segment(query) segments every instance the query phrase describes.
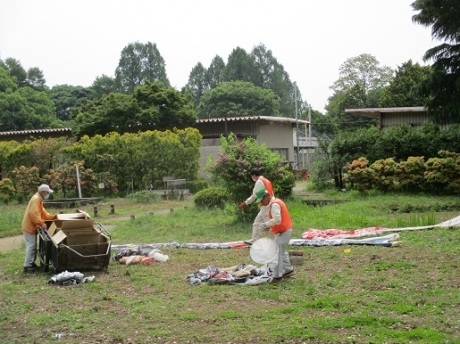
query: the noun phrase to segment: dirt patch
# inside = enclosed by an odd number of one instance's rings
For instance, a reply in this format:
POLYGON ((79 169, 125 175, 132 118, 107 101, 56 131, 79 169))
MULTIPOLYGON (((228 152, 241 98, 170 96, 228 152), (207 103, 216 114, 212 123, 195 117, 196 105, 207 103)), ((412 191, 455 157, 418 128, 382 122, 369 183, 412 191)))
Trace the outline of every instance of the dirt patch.
POLYGON ((0 238, 0 253, 6 253, 21 247, 23 242, 23 237, 24 236, 20 235, 18 236, 10 237, 0 238))

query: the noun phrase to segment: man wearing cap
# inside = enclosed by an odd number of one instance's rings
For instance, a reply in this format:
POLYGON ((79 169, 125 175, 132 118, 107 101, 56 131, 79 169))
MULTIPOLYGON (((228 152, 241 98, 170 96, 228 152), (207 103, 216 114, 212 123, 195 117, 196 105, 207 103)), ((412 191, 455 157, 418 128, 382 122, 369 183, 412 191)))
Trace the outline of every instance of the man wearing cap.
POLYGON ((26 245, 26 249, 24 265, 24 272, 34 272, 39 268, 35 262, 37 254, 37 241, 38 227, 46 228, 45 220, 52 220, 56 219, 57 215, 48 213, 44 207, 43 200, 48 199, 53 190, 46 184, 42 184, 38 188, 37 192, 31 198, 26 209, 21 226, 26 245))
MULTIPOLYGON (((259 169, 253 167, 249 173, 252 179, 255 183, 251 196, 239 205, 239 208, 243 209, 244 208, 256 200, 256 192, 261 189, 267 190, 267 191, 272 197, 274 194, 272 183, 268 179, 264 177, 259 169)), ((252 243, 260 237, 263 231, 260 228, 260 223, 268 221, 268 208, 264 206, 261 206, 259 212, 256 217, 253 223, 252 228, 252 236, 250 240, 243 241, 248 245, 252 245, 252 243)))
POLYGON ((257 190, 257 197, 256 201, 268 208, 269 220, 259 225, 261 230, 270 230, 275 236, 275 241, 278 246, 278 263, 274 269, 272 281, 270 282, 275 283, 279 281, 283 278, 291 276, 294 272, 294 269, 290 262, 289 256, 287 248, 292 234, 292 221, 287 207, 283 201, 272 196, 264 189, 257 190))

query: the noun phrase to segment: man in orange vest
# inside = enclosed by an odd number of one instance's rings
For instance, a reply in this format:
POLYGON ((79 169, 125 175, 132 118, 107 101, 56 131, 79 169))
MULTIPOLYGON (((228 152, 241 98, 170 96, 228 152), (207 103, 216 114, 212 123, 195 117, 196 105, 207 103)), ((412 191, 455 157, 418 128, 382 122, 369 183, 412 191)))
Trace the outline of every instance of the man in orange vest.
MULTIPOLYGON (((256 168, 252 168, 249 173, 252 179, 255 183, 251 196, 239 205, 239 208, 242 209, 255 201, 257 197, 256 192, 261 189, 267 190, 274 197, 274 193, 272 183, 268 179, 263 176, 261 171, 256 168)), ((268 221, 268 208, 264 206, 260 206, 260 210, 255 219, 252 226, 252 236, 250 240, 243 241, 248 245, 252 245, 252 243, 260 237, 263 232, 260 228, 259 224, 268 221)))
POLYGON ((45 220, 52 220, 56 219, 57 215, 48 213, 44 207, 43 200, 48 199, 49 195, 54 192, 48 185, 43 184, 38 187, 37 192, 31 198, 26 209, 21 226, 26 245, 26 249, 24 265, 24 272, 33 272, 39 269, 35 262, 37 255, 37 236, 39 227, 46 229, 46 225, 45 220))
POLYGON ((283 201, 272 196, 265 189, 261 189, 256 192, 257 199, 255 200, 269 209, 269 220, 259 225, 261 230, 271 230, 275 237, 274 238, 279 250, 278 255, 278 263, 274 269, 273 277, 270 281, 271 283, 275 283, 285 278, 290 276, 294 273, 294 269, 290 261, 287 248, 292 235, 292 221, 287 207, 283 201))

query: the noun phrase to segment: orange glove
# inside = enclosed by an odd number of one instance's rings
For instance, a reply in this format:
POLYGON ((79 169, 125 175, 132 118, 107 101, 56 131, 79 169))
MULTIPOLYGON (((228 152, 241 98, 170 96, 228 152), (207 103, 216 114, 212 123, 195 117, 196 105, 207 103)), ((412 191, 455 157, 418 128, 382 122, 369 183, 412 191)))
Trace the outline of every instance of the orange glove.
POLYGON ((239 208, 242 209, 246 207, 247 205, 247 204, 243 202, 244 203, 239 204, 239 208))

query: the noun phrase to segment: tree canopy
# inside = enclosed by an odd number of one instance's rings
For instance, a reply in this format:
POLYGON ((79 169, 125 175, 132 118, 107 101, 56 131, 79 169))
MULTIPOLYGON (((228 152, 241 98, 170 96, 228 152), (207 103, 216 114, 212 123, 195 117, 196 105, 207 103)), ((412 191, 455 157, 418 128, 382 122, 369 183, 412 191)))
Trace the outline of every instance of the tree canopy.
POLYGON ((412 6, 417 13, 413 17, 413 21, 427 27, 431 26, 432 34, 433 37, 444 42, 430 49, 425 53, 424 58, 426 61, 433 60, 433 73, 422 83, 418 89, 420 96, 429 98, 426 105, 438 121, 443 122, 449 121, 460 122, 460 4, 458 0, 415 0, 412 6))
POLYGON ((385 66, 381 66, 379 61, 373 56, 369 54, 363 54, 348 59, 339 67, 339 79, 335 81, 331 87, 335 94, 329 98, 329 102, 326 107, 327 113, 333 117, 339 128, 344 129, 352 129, 373 124, 373 120, 357 116, 345 114, 345 108, 358 108, 377 107, 380 98, 383 92, 383 87, 388 85, 393 76, 393 70, 389 67, 385 66))
POLYGON ((373 56, 369 54, 361 54, 361 55, 347 59, 339 68, 339 78, 330 88, 336 92, 349 90, 358 85, 367 95, 370 91, 386 86, 393 77, 393 70, 389 67, 385 66, 381 66, 379 61, 373 56))
POLYGON ((118 66, 115 71, 115 84, 118 92, 129 94, 131 94, 136 86, 140 86, 144 84, 148 81, 153 82, 160 81, 169 86, 169 81, 167 77, 164 60, 157 48, 156 44, 149 42, 145 44, 138 42, 128 44, 122 51, 118 66))
POLYGON ((59 127, 63 125, 56 119, 55 112, 55 108, 53 103, 45 91, 38 91, 31 87, 27 83, 27 73, 22 74, 23 69, 19 62, 13 59, 9 59, 10 62, 16 62, 8 66, 14 66, 15 76, 12 76, 10 71, 4 67, 6 64, 0 64, 0 130, 4 131, 11 130, 21 130, 41 128, 59 127))
POLYGON ((70 114, 71 110, 84 104, 93 99, 93 96, 90 88, 85 88, 81 86, 61 85, 56 85, 48 92, 55 105, 56 109, 56 117, 63 121, 68 121, 71 119, 70 114))
POLYGON ((228 57, 227 65, 219 55, 215 57, 207 70, 200 61, 192 70, 189 76, 187 86, 194 98, 195 105, 199 104, 202 97, 207 92, 218 86, 220 83, 238 81, 249 82, 258 87, 271 90, 279 98, 279 112, 282 116, 289 117, 295 117, 295 99, 294 95, 297 93, 298 102, 302 104, 302 97, 300 92, 295 83, 291 82, 289 75, 273 55, 273 53, 262 44, 254 47, 250 54, 240 47, 234 48, 228 57))
POLYGON ((171 87, 167 86, 160 82, 146 82, 146 84, 135 89, 133 94, 110 93, 97 100, 91 101, 72 112, 72 116, 75 121, 75 133, 78 138, 84 135, 92 136, 98 134, 102 135, 112 131, 120 133, 129 132, 136 132, 141 130, 154 129, 160 130, 187 127, 196 122, 196 114, 192 103, 182 94, 171 87))
POLYGON ((269 116, 275 116, 279 115, 279 98, 269 89, 258 87, 249 82, 237 81, 232 82, 225 82, 221 83, 214 88, 208 91, 202 96, 198 109, 198 116, 201 118, 212 118, 230 116, 260 115, 269 116))
POLYGON ((418 95, 415 91, 416 87, 431 75, 432 69, 428 66, 422 66, 418 63, 414 63, 410 60, 402 64, 396 71, 395 76, 384 90, 383 94, 379 102, 379 107, 399 107, 422 106, 426 103, 426 98, 418 95))

